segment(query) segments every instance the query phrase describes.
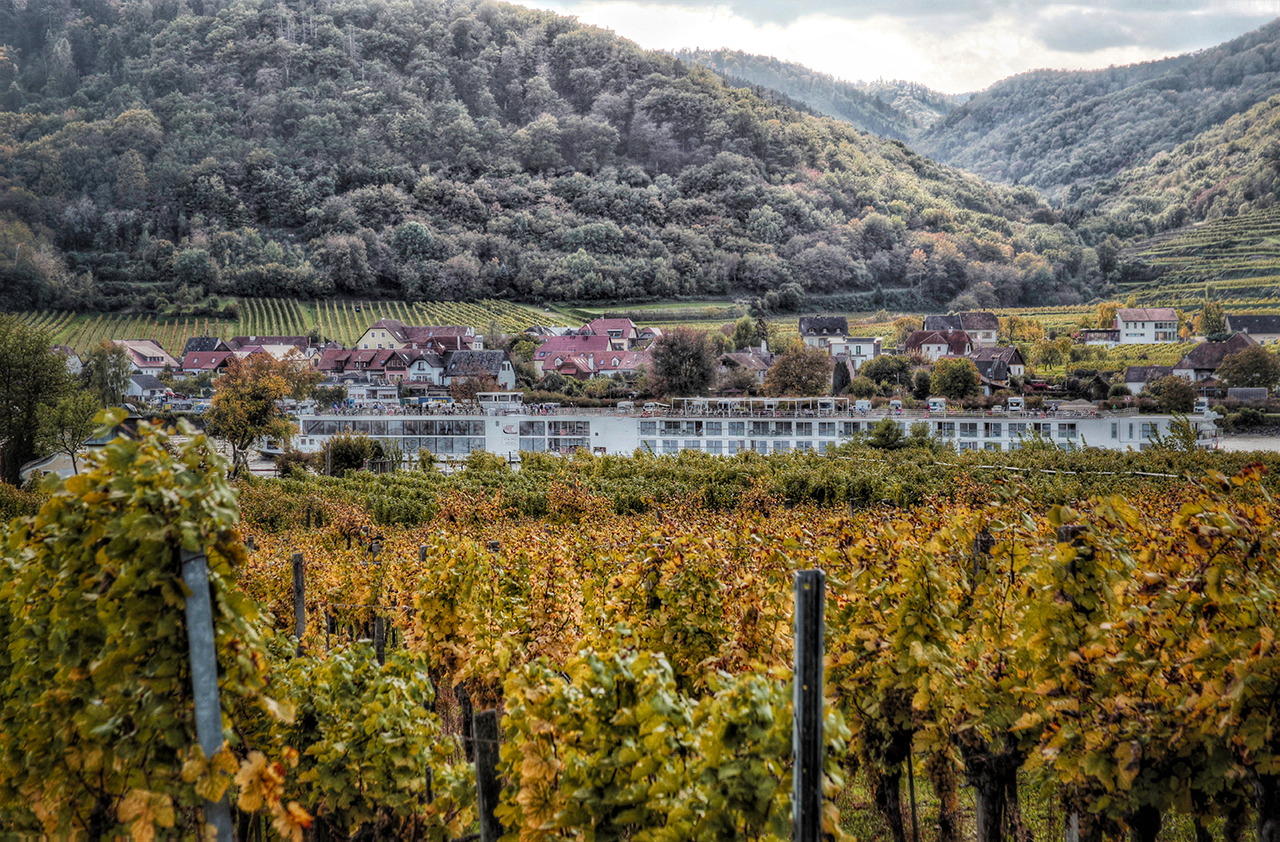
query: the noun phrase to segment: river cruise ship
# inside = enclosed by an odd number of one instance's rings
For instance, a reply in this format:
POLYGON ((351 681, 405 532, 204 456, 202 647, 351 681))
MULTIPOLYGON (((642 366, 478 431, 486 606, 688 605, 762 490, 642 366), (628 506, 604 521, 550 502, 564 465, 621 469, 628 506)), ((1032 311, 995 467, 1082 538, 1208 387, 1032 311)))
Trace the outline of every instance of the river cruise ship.
MULTIPOLYGON (((473 450, 483 450, 515 460, 522 451, 566 454, 584 448, 598 454, 676 454, 685 449, 730 456, 748 450, 758 453, 821 452, 853 437, 866 434, 887 417, 907 432, 922 421, 930 434, 960 450, 1015 450, 1034 437, 1060 446, 1142 450, 1169 433, 1176 416, 1068 408, 1046 411, 1007 410, 963 411, 941 409, 906 411, 895 405, 872 409, 868 402, 842 398, 676 398, 669 404, 623 404, 608 410, 524 404, 520 393, 486 393, 473 405, 444 404, 316 410, 294 416, 300 430, 293 443, 301 452, 321 451, 330 437, 345 433, 369 435, 410 458, 423 449, 447 460, 463 458, 473 450)), ((1201 447, 1216 447, 1217 426, 1211 414, 1191 417, 1201 447)))

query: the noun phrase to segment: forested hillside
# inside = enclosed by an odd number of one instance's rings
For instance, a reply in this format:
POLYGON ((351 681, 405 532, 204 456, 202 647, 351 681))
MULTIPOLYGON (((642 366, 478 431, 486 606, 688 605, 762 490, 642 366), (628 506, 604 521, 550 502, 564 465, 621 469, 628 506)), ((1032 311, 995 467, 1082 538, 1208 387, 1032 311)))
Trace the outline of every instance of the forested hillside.
POLYGON ((1096 241, 1100 232, 1114 233, 1123 239, 1146 236, 1204 221, 1232 217, 1274 204, 1280 173, 1280 93, 1167 152, 1159 153, 1149 161, 1095 184, 1069 210, 1069 216, 1090 213, 1098 214, 1077 224, 1086 237, 1096 241))
POLYGON ((1160 61, 1094 71, 1034 71, 1003 80, 978 95, 921 135, 913 146, 921 153, 997 181, 1032 185, 1051 195, 1063 194, 1070 203, 1094 181, 1144 163, 1159 152, 1167 151, 1280 92, 1280 20, 1210 50, 1160 61))
POLYGON ((1031 190, 998 187, 916 156, 900 144, 864 135, 844 123, 803 114, 722 82, 711 73, 557 15, 489 2, 438 0, 311 3, 33 0, 0 7, 0 91, 0 308, 64 306, 192 313, 215 296, 550 300, 746 295, 793 303, 806 293, 843 293, 849 306, 934 306, 949 302, 1027 304, 1079 300, 1099 281, 1096 259, 1031 190))
POLYGON ((954 109, 957 105, 953 98, 916 83, 900 81, 848 82, 799 64, 728 49, 710 50, 688 49, 675 52, 681 60, 708 67, 738 84, 764 86, 780 92, 819 113, 842 120, 871 133, 907 141, 954 109))

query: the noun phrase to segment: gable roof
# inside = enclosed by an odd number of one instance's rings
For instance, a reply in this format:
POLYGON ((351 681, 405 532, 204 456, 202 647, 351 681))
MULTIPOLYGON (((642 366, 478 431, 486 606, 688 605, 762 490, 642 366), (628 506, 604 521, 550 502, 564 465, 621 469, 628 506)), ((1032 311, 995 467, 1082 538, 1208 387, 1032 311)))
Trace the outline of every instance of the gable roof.
POLYGON ((548 338, 534 353, 535 361, 552 361, 556 358, 565 358, 576 355, 595 354, 606 354, 612 351, 610 339, 607 335, 568 335, 548 338))
POLYGON ((130 376, 132 381, 139 389, 146 391, 151 390, 165 391, 168 387, 156 377, 152 375, 140 374, 135 374, 130 376))
POLYGON ((1204 342, 1189 351, 1173 369, 1216 370, 1226 357, 1258 343, 1247 334, 1238 332, 1225 341, 1219 342, 1204 342))
POLYGON ((310 338, 306 336, 278 336, 239 336, 231 337, 226 343, 229 350, 243 350, 251 346, 292 346, 305 353, 311 348, 310 338))
POLYGON ((638 338, 639 332, 638 328, 630 318, 597 318, 587 324, 584 329, 595 335, 609 335, 609 331, 617 331, 621 338, 630 339, 638 338))
POLYGON ((112 343, 127 350, 133 365, 139 368, 150 367, 169 367, 173 369, 178 368, 179 363, 154 341, 148 340, 117 340, 112 343))
POLYGON ((1166 321, 1178 321, 1177 314, 1174 308, 1121 308, 1116 311, 1117 318, 1125 322, 1166 321))
POLYGON ((800 317, 799 322, 799 331, 802 337, 809 336, 834 336, 838 335, 842 337, 848 332, 848 321, 846 317, 815 316, 811 317, 800 317))
POLYGON ((1230 330, 1253 334, 1280 334, 1280 315, 1227 314, 1227 325, 1230 330))
POLYGON ((984 311, 966 311, 958 313, 926 315, 922 329, 927 330, 948 331, 953 330, 976 331, 999 331, 999 320, 995 314, 984 311))
POLYGON ((1173 366, 1128 366, 1126 370, 1124 379, 1126 383, 1146 383, 1164 377, 1173 375, 1173 366))
POLYGON ((773 354, 762 355, 753 349, 722 354, 719 359, 720 364, 726 368, 734 366, 756 372, 764 372, 768 370, 772 363, 773 354))
POLYGON ((186 371, 211 371, 225 366, 227 359, 236 356, 232 351, 220 350, 222 351, 189 351, 183 356, 182 368, 186 371))
POLYGON ((1003 361, 1007 366, 1020 365, 1025 365, 1024 359, 1019 349, 1015 346, 996 346, 990 347, 975 348, 967 356, 976 363, 983 361, 1003 361))
POLYGON ((500 374, 505 355, 503 351, 497 350, 473 351, 464 350, 450 352, 445 355, 444 362, 445 372, 450 376, 467 376, 478 371, 484 371, 496 377, 500 374))
POLYGON ((187 354, 193 352, 206 352, 225 351, 232 350, 219 337, 213 336, 194 336, 188 338, 184 346, 183 353, 184 359, 187 354))

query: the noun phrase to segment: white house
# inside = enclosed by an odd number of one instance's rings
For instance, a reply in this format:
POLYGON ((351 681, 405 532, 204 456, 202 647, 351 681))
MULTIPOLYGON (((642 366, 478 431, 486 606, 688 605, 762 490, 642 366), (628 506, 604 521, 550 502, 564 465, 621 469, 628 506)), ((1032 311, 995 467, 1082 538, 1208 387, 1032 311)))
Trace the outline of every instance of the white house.
POLYGON ((848 320, 844 317, 821 317, 816 316, 799 318, 799 330, 801 338, 805 344, 811 347, 828 348, 832 342, 842 340, 848 334, 848 320))
POLYGON ((938 331, 934 330, 916 330, 908 337, 905 347, 908 354, 917 352, 926 359, 933 362, 944 356, 964 357, 973 350, 973 344, 967 333, 961 330, 938 331))
POLYGON ((167 386, 153 375, 141 374, 133 374, 125 392, 126 397, 136 398, 148 402, 153 402, 161 399, 172 393, 167 386))
POLYGON ((830 353, 834 356, 847 355, 852 368, 855 372, 863 363, 880 356, 882 339, 878 337, 846 337, 838 340, 832 340, 829 346, 830 353))
POLYGON ((922 330, 945 332, 954 331, 965 331, 974 347, 986 347, 993 346, 998 342, 999 322, 998 317, 993 313, 982 311, 968 311, 944 315, 938 314, 925 316, 922 330))
POLYGON ((1172 308, 1122 308, 1117 310, 1115 320, 1115 328, 1119 333, 1119 344, 1147 344, 1178 342, 1178 319, 1176 311, 1172 308))
POLYGON ((125 349, 129 356, 135 373, 155 376, 167 370, 175 372, 181 370, 181 364, 156 343, 150 340, 120 340, 111 343, 125 349))

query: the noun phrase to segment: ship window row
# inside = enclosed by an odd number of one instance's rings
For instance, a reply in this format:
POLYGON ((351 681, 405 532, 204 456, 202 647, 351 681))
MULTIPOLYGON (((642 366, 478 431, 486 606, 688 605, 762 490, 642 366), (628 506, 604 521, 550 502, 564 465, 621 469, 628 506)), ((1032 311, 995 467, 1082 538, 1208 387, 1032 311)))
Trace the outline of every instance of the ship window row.
POLYGON ((344 433, 361 434, 373 436, 481 436, 485 435, 483 420, 448 419, 366 419, 354 418, 349 420, 304 419, 302 425, 302 435, 336 435, 344 433))

